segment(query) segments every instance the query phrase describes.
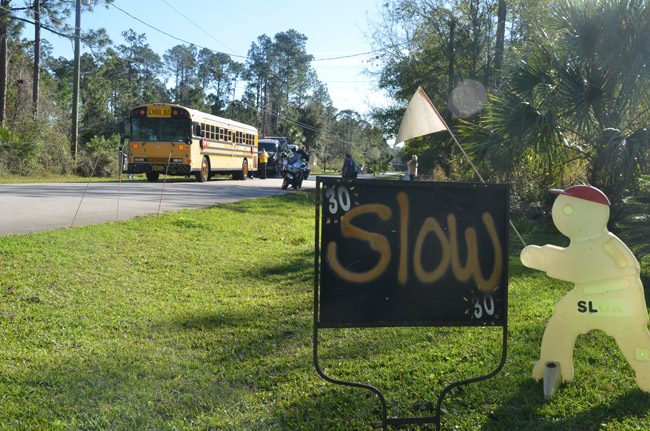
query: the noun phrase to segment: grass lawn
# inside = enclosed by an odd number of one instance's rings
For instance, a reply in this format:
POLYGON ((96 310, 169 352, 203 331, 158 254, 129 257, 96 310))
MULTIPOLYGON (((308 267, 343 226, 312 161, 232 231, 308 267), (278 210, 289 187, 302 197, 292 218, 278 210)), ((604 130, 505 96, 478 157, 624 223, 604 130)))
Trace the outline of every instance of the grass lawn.
MULTIPOLYGON (((292 192, 284 196, 141 218, 135 220, 0 239, 0 430, 370 430, 379 418, 379 402, 372 393, 328 384, 317 375, 312 364, 312 327, 314 220, 313 195, 292 192)), ((597 331, 578 338, 575 354, 576 379, 545 403, 541 385, 529 377, 538 352, 543 331, 555 303, 572 287, 520 266, 513 234, 510 264, 509 350, 506 366, 494 379, 455 390, 444 401, 443 430, 650 430, 650 395, 638 390, 632 373, 612 339, 597 331)), ((386 396, 391 416, 431 415, 426 411, 444 385, 456 380, 488 372, 498 364, 501 330, 494 328, 334 329, 321 331, 320 364, 331 377, 374 383, 386 396)), ((519 227, 529 243, 564 242, 534 224, 519 227)))

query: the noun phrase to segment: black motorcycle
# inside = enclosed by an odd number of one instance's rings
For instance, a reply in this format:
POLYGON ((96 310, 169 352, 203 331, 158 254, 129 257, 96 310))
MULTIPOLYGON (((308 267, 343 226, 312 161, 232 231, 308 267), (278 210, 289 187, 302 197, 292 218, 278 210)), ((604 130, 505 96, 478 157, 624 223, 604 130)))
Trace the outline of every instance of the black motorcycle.
POLYGON ((290 184, 295 189, 299 189, 302 185, 303 180, 308 178, 310 171, 306 161, 305 161, 300 157, 293 157, 283 160, 282 173, 283 178, 282 189, 286 190, 290 184))

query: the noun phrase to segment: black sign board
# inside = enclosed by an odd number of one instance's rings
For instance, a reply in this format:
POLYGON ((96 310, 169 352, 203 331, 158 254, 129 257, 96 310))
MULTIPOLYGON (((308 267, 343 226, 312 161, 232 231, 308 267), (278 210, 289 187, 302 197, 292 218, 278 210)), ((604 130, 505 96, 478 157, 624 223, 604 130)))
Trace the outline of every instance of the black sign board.
POLYGON ((462 183, 416 182, 364 180, 347 181, 341 178, 319 177, 317 187, 320 211, 317 208, 317 226, 320 230, 320 239, 317 232, 317 250, 320 267, 320 291, 316 321, 318 327, 443 326, 505 325, 507 320, 508 244, 509 185, 462 183))

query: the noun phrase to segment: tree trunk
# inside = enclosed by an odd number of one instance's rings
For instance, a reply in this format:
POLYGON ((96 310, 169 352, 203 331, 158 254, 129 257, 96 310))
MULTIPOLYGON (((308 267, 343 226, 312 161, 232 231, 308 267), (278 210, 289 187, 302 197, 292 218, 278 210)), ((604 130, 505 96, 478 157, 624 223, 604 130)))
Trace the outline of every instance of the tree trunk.
POLYGON ((263 84, 263 110, 264 108, 262 121, 263 127, 262 126, 263 134, 266 136, 272 135, 271 130, 270 124, 270 120, 271 112, 270 114, 271 104, 269 92, 269 85, 268 78, 265 73, 263 84))
POLYGON ((40 54, 41 34, 40 11, 40 6, 41 0, 34 0, 34 19, 35 23, 34 44, 34 58, 33 81, 33 89, 32 100, 33 104, 32 109, 34 118, 36 118, 38 114, 38 109, 40 88, 40 54))
POLYGON ((480 42, 480 33, 479 8, 478 2, 472 1, 470 3, 470 19, 472 26, 472 46, 471 71, 470 69, 471 78, 477 79, 477 72, 481 47, 479 46, 480 42))
MULTIPOLYGON (((233 84, 233 88, 232 99, 230 103, 230 118, 232 119, 234 116, 234 108, 235 96, 237 81, 237 75, 234 75, 233 84)), ((225 106, 224 109, 224 113, 226 109, 226 107, 225 106)))
POLYGON ((448 66, 449 82, 448 94, 450 94, 454 87, 455 81, 455 31, 456 23, 455 18, 452 17, 449 22, 449 62, 448 66))
POLYGON ((11 0, 0 0, 0 5, 2 8, 2 14, 0 20, 0 127, 4 127, 5 123, 6 109, 7 81, 8 71, 8 45, 7 41, 8 37, 9 11, 9 5, 11 0))
POLYGON ((501 71, 503 65, 504 53, 505 28, 507 7, 506 0, 499 0, 497 17, 498 17, 495 52, 495 86, 498 87, 500 83, 502 74, 501 71))

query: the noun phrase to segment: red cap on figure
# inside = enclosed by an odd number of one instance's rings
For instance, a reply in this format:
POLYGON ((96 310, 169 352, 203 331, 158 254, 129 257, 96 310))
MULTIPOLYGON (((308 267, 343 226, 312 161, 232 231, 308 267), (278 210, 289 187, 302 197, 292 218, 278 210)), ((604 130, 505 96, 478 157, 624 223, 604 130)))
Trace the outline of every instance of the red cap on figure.
POLYGON ((550 189, 549 192, 555 194, 561 194, 598 203, 610 206, 610 202, 606 195, 600 190, 590 185, 576 185, 570 187, 565 190, 559 189, 550 189))

